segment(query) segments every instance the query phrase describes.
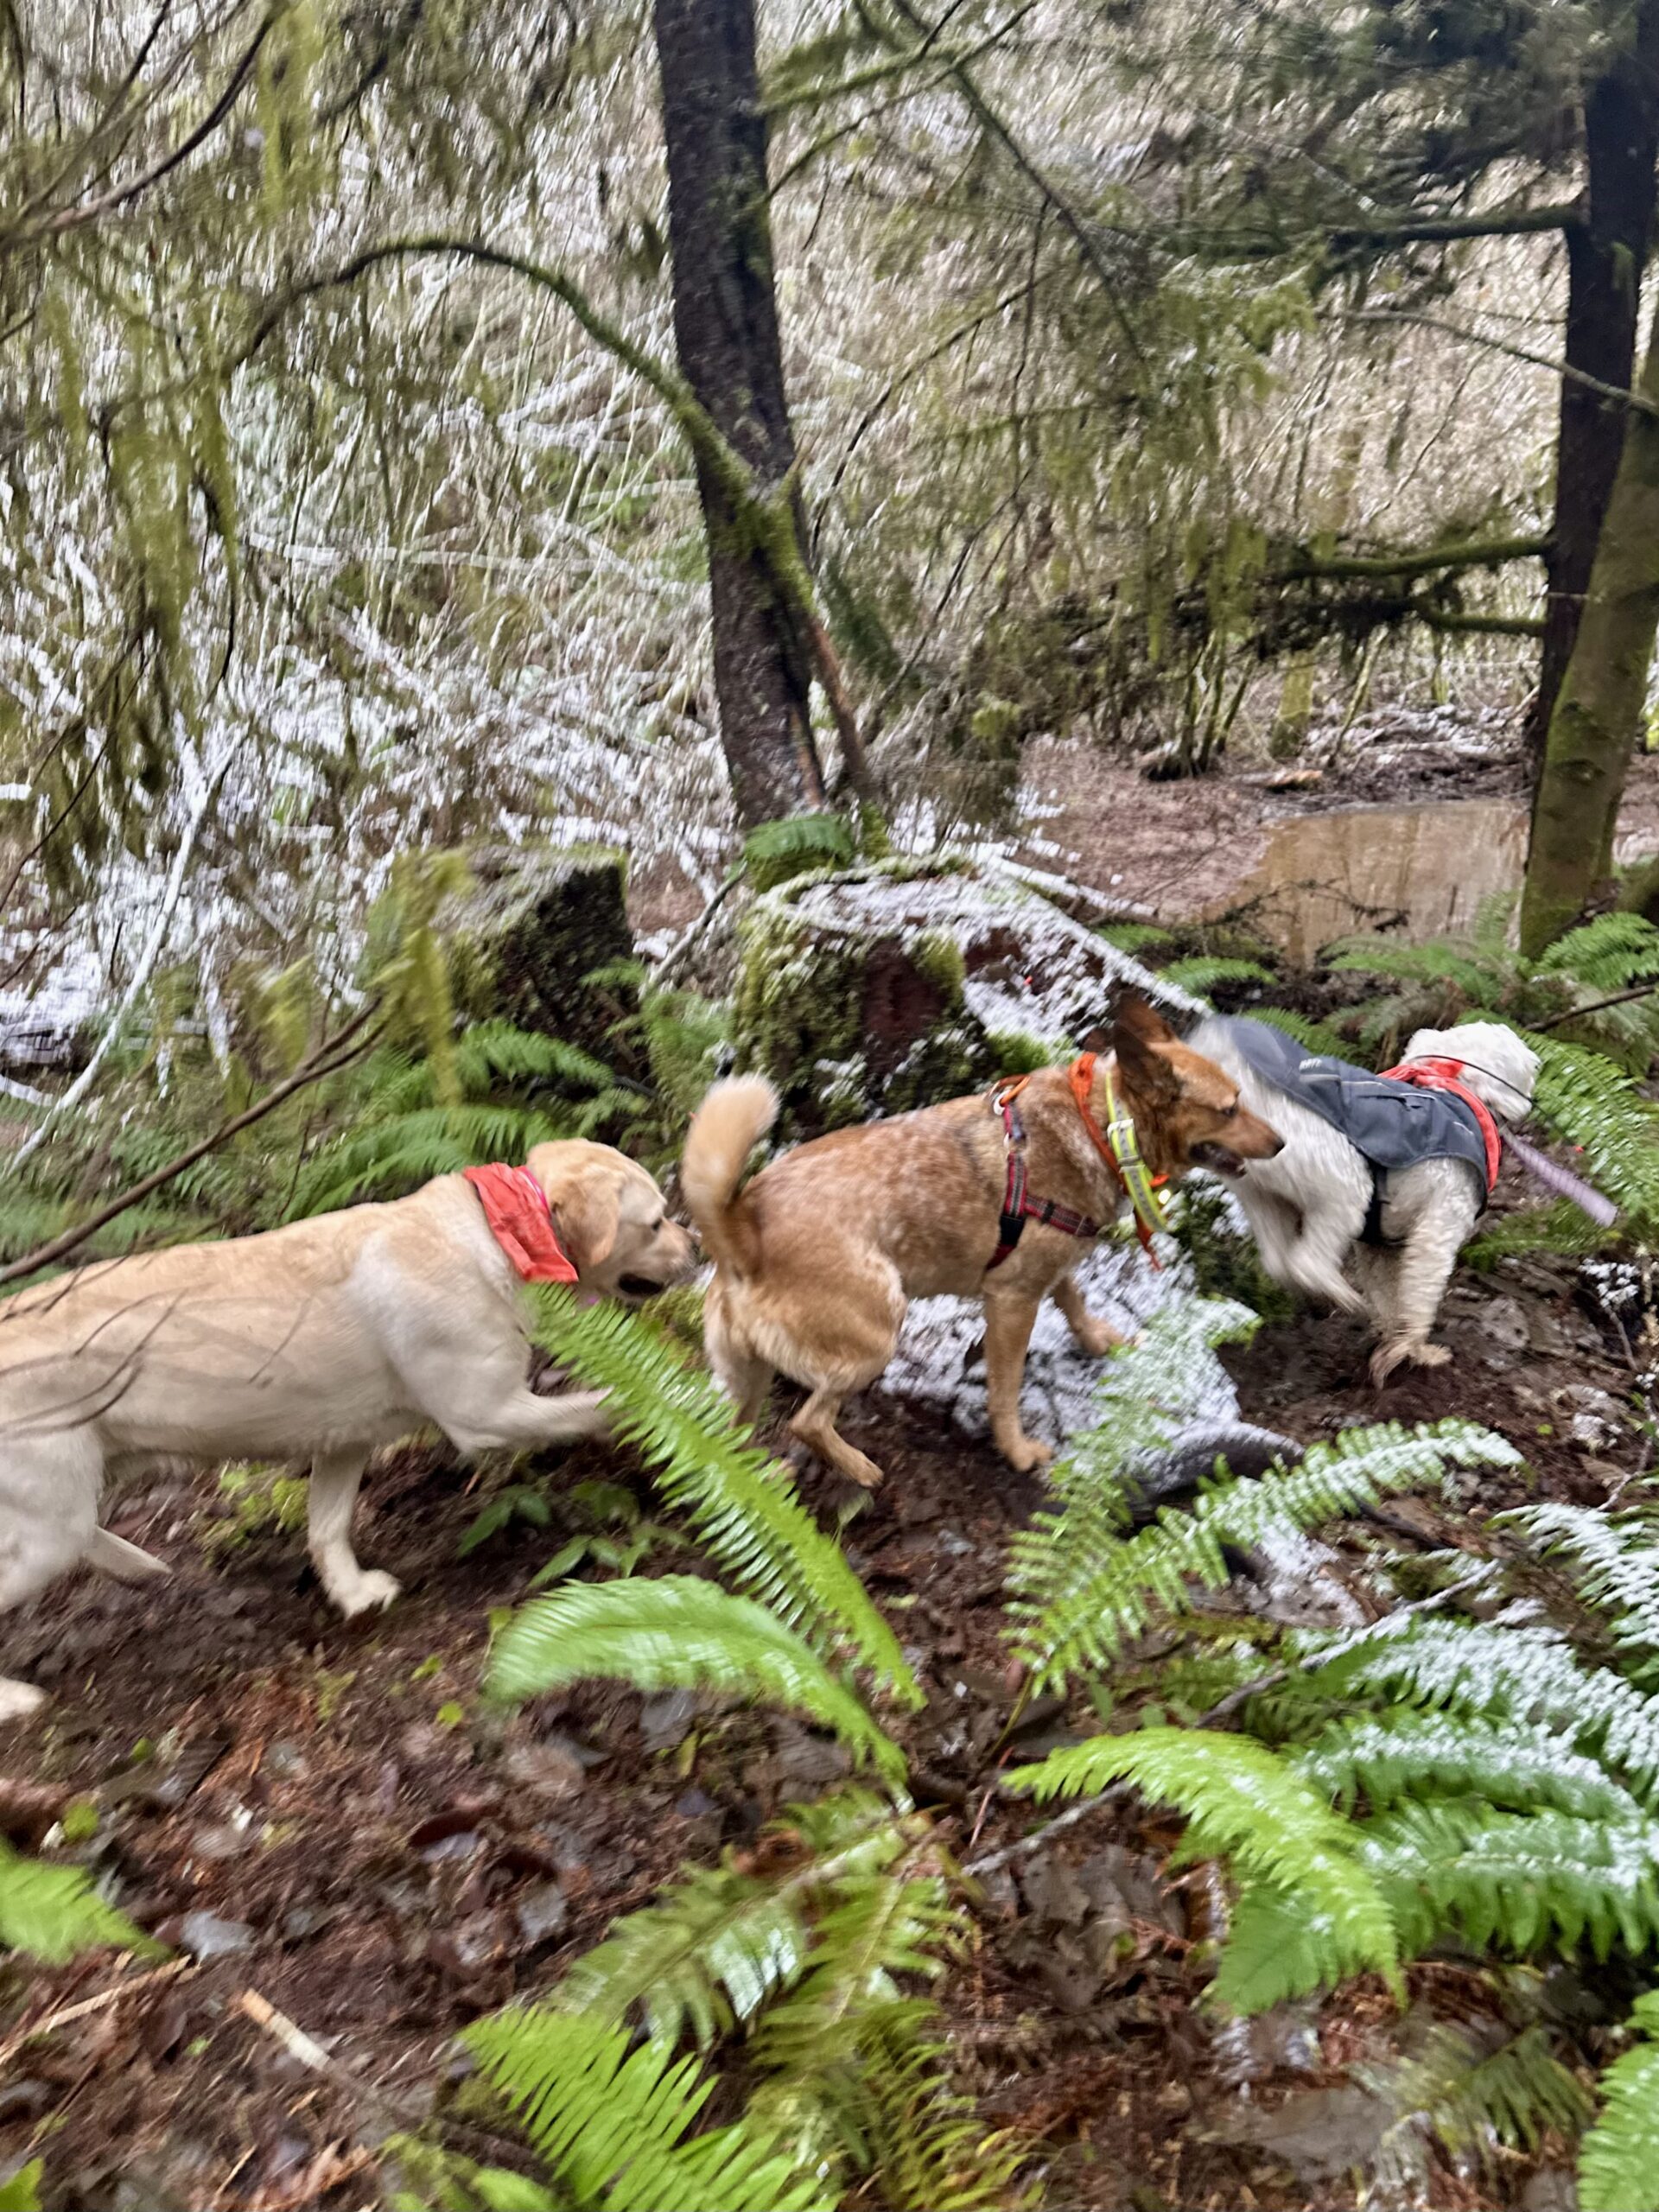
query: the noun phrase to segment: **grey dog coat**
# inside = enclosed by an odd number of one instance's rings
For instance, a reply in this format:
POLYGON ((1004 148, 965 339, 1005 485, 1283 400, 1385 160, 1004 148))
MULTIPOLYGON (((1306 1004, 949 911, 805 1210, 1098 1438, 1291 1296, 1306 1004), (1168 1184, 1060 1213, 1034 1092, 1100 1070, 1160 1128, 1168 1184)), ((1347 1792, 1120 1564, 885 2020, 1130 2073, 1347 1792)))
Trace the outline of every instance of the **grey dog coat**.
POLYGON ((1389 1172, 1446 1156, 1465 1160, 1474 1169, 1483 1201, 1488 1189, 1485 1141, 1473 1113, 1456 1096, 1375 1075, 1333 1057, 1310 1052, 1292 1036, 1267 1024, 1245 1018, 1230 1018, 1221 1022, 1230 1042, 1258 1077, 1319 1116, 1350 1141, 1372 1167, 1374 1192, 1364 1241, 1379 1242, 1383 1179, 1389 1172))

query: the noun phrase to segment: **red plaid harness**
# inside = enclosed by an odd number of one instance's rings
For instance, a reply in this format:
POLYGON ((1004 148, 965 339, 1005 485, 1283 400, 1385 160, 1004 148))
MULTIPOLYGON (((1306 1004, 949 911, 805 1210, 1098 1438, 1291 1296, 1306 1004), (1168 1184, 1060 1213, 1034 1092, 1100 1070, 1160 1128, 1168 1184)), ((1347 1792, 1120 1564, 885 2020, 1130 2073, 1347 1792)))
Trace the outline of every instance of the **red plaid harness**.
MULTIPOLYGON (((1052 1200, 1032 1197, 1028 1191, 1026 1157, 1027 1135, 1016 1101, 1029 1077, 1022 1076, 994 1084, 988 1103, 1003 1123, 1006 1160, 1005 1186, 999 1217, 999 1244, 987 1268, 987 1274, 1002 1264, 1015 1249, 1028 1219, 1085 1241, 1102 1235, 1104 1225, 1052 1200)), ((1089 1137, 1134 1207, 1137 1236, 1153 1268, 1162 1268, 1152 1246, 1151 1231, 1135 1193, 1112 1141, 1100 1128, 1090 1103, 1096 1054, 1081 1053, 1067 1070, 1067 1083, 1089 1137)), ((1126 1121, 1125 1143, 1143 1185, 1147 1179, 1136 1155, 1132 1127, 1126 1121)), ((1149 1179, 1154 1186, 1163 1184, 1164 1177, 1149 1179)))
POLYGON ((1028 1219, 1082 1239, 1092 1239, 1102 1233, 1102 1224, 1052 1200, 1033 1198, 1027 1188, 1027 1134, 1016 1100, 1024 1079, 994 1088, 990 1095, 990 1106, 1003 1123, 1006 1160, 1005 1187, 999 1216, 999 1243, 986 1272, 1001 1266, 1015 1250, 1028 1219))

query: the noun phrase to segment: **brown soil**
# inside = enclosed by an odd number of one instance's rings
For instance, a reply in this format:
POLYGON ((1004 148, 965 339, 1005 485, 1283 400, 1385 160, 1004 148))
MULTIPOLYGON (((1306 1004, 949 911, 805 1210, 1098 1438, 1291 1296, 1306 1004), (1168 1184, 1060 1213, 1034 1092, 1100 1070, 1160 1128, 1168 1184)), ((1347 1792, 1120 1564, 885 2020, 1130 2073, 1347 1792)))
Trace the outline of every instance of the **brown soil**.
MULTIPOLYGON (((815 1794, 841 1770, 833 1746, 753 1713, 667 1725, 637 1696, 599 1685, 501 1720, 475 1699, 490 1609, 518 1601, 558 1536, 519 1522, 464 1560, 456 1548, 478 1506, 463 1472, 434 1449, 403 1448, 371 1480, 361 1550, 404 1579, 407 1595, 380 1619, 345 1626, 327 1610, 293 1536, 270 1533, 205 1551, 200 1535, 226 1514, 207 1480, 165 1483, 126 1503, 115 1525, 175 1564, 170 1584, 137 1589, 81 1576, 4 1625, 0 1666, 50 1686, 54 1705, 6 1742, 0 1815, 20 1840, 35 1842, 66 1793, 99 1805, 97 1835, 69 1853, 108 1876, 126 1910, 174 1944, 200 1945, 203 1913, 238 1924, 219 1939, 242 1947, 168 1972, 97 1954, 52 1973, 11 1969, 3 1985, 0 2161, 45 2152, 48 2203, 131 2212, 266 2212, 381 2202, 377 2145, 444 2104, 456 2075, 453 2031, 513 1993, 540 1989, 687 1858, 707 1862, 792 1797, 815 1794), (240 2007, 251 1989, 326 2048, 327 2072, 304 2066, 240 2007)), ((1119 1808, 985 1881, 979 1943, 946 1998, 964 2074, 996 2122, 1027 2133, 1064 2208, 1347 2204, 1346 2183, 1315 2194, 1268 2149, 1210 2139, 1243 2108, 1186 1955, 1205 1924, 1199 1890, 1169 1890, 1123 1956, 1091 1978, 1037 1910, 1031 1884, 1119 1844, 1152 1874, 1173 1832, 1146 1812, 1119 1808)), ((998 1766, 1052 1742, 1063 1713, 1006 1747, 998 1606, 1002 1554, 1040 1490, 916 1411, 872 1397, 849 1427, 886 1460, 890 1479, 848 1535, 855 1560, 918 1657, 931 1703, 906 1731, 918 1782, 964 1860, 1020 1837, 1037 1817, 992 1789, 998 1766)), ((1487 1421, 1525 1448, 1548 1492, 1598 1498, 1646 1449, 1632 1431, 1599 1458, 1569 1445, 1554 1391, 1589 1382, 1622 1398, 1630 1363, 1576 1300, 1565 1268, 1514 1267, 1454 1291, 1446 1331, 1456 1365, 1407 1377, 1379 1403, 1360 1383, 1360 1341, 1348 1325, 1308 1319, 1268 1331, 1232 1358, 1248 1416, 1306 1440, 1358 1419, 1462 1414, 1487 1421), (1487 1325, 1497 1299, 1520 1313, 1531 1340, 1505 1351, 1487 1325)), ((1387 2028, 1387 2000, 1352 1991, 1316 2019, 1299 2074, 1259 2062, 1252 2108, 1325 2082, 1387 2028)), ((1437 1541, 1441 1516, 1414 1504, 1370 1541, 1437 1541)), ((568 1478, 600 1473, 647 1485, 612 1454, 588 1446, 564 1463, 568 1478)), ((1418 1977, 1430 2004, 1474 1992, 1441 1968, 1418 1977)), ((1446 2175, 1440 2203, 1510 2202, 1515 2190, 1482 2197, 1446 2175)), ((828 1479, 807 1476, 805 1494, 826 1516, 844 1501, 828 1479)), ((1487 1484, 1477 1510, 1516 1502, 1518 1484, 1487 1484)))
MULTIPOLYGON (((1298 769, 1274 770, 1257 761, 1230 762, 1212 776, 1189 781, 1151 783, 1127 762, 1079 743, 1033 744, 1024 761, 1029 820, 1020 857, 1087 886, 1127 912, 1182 919, 1217 912, 1250 898, 1276 828, 1301 817, 1357 810, 1400 809, 1480 799, 1514 808, 1514 881, 1524 849, 1523 780, 1518 752, 1508 745, 1476 757, 1452 745, 1393 741, 1382 722, 1369 747, 1356 745, 1344 765, 1306 786, 1274 786, 1298 769)), ((1632 764, 1619 823, 1618 857, 1624 862, 1659 849, 1659 755, 1640 755, 1632 764)), ((1348 929, 1374 926, 1383 918, 1357 910, 1341 924, 1348 929)))

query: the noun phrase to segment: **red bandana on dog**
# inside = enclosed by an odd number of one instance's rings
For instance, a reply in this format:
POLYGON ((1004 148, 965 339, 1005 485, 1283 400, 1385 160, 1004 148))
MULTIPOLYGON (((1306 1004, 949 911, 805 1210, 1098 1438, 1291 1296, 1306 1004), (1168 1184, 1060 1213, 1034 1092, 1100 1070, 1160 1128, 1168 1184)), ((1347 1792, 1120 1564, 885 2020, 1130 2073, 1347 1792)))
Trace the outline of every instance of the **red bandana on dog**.
POLYGON ((1502 1140, 1492 1113, 1474 1092, 1460 1081, 1465 1063, 1453 1058, 1426 1058, 1407 1062, 1382 1071, 1382 1077, 1453 1095, 1474 1115, 1485 1149, 1488 1195, 1497 1184, 1501 1156, 1502 1140))
POLYGON ((528 1281, 577 1282, 577 1271, 558 1242, 549 1203, 539 1184, 526 1170, 498 1163, 461 1171, 478 1193, 490 1229, 519 1277, 528 1281))

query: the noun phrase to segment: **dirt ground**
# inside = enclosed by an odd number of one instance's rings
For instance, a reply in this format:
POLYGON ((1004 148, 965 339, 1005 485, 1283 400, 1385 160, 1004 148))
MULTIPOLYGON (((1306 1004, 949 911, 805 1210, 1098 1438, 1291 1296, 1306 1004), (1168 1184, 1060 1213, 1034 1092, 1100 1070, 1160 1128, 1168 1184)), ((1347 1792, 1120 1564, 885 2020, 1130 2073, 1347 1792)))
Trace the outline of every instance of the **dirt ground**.
MULTIPOLYGON (((1230 914, 1302 956, 1323 935, 1395 924, 1394 907, 1410 903, 1409 933, 1422 935, 1462 926, 1485 893, 1518 888, 1525 848, 1524 772, 1516 737, 1507 720, 1462 721, 1448 710, 1395 711, 1354 732, 1334 766, 1228 761, 1213 775, 1189 781, 1150 782, 1128 762, 1083 746, 1038 742, 1026 754, 1019 857, 1071 877, 1125 911, 1168 919, 1230 914), (1314 912, 1324 927, 1298 943, 1296 893, 1313 890, 1308 876, 1325 878, 1335 897, 1319 901, 1314 912), (1411 818, 1444 806, 1446 835, 1411 818), (1354 816, 1347 841, 1332 835, 1331 817, 1354 816), (1297 825, 1325 821, 1320 838, 1297 834, 1297 825), (1453 896, 1449 903, 1434 899, 1442 884, 1453 896)), ((1619 821, 1617 855, 1623 863, 1659 849, 1659 755, 1640 755, 1632 764, 1619 821)))
MULTIPOLYGON (((4 1625, 0 1666, 50 1686, 54 1704, 5 1745, 0 1820, 26 1844, 72 1802, 71 1831, 97 1830, 67 1853, 111 1874, 125 1909, 175 1949, 161 1964, 94 1955, 54 1973, 10 1974, 1 2009, 0 2161, 45 2152, 48 2203, 111 2212, 284 2212, 380 2202, 377 2145, 446 2105, 459 2075, 453 2031, 512 1993, 541 1988, 687 1858, 705 1860, 842 1771, 836 1750, 791 1723, 593 1687, 501 1720, 475 1699, 491 1609, 518 1602, 559 1536, 520 1521, 463 1560, 456 1548, 480 1502, 452 1459, 423 1446, 390 1454, 370 1480, 359 1548, 406 1584, 390 1614, 352 1625, 331 1617, 292 1533, 236 1534, 238 1510, 207 1478, 163 1481, 124 1502, 112 1525, 174 1563, 170 1584, 136 1589, 83 1575, 4 1625), (251 1990, 328 2054, 319 2071, 242 2009, 251 1990)), ((1388 2021, 1382 1993, 1218 2035, 1186 1958, 1208 1910, 1202 1885, 1170 1887, 1160 1870, 1173 1830, 1123 1808, 986 1875, 976 1948, 948 1995, 955 2044, 988 2118, 1030 2137, 1059 2208, 1269 2207, 1349 2203, 1338 2072, 1388 2021), (1133 1900, 1129 1944, 1090 1945, 1090 1905, 1104 1881, 1133 1900), (1283 2140, 1237 2140, 1271 2124, 1284 2110, 1283 2140)), ((1001 1558, 1039 1488, 915 1409, 872 1395, 849 1426, 890 1467, 889 1481, 848 1535, 854 1559, 917 1659, 931 1705, 900 1732, 959 1858, 982 1858, 1035 1827, 1037 1815, 995 1794, 997 1767, 1048 1747, 1090 1714, 1035 1707, 1012 1745, 999 1629, 1001 1558)), ((1408 1377, 1379 1402, 1361 1382, 1360 1338, 1347 1322, 1300 1319, 1230 1355, 1246 1416, 1306 1441, 1359 1419, 1474 1415, 1522 1445, 1545 1492, 1593 1500, 1633 1470, 1647 1448, 1630 1427, 1591 1449, 1567 1440, 1575 1391, 1627 1397, 1633 1362, 1557 1263, 1516 1262, 1454 1287, 1446 1329, 1457 1363, 1408 1377)), ((1440 1511, 1412 1502, 1368 1540, 1408 1546, 1446 1540, 1440 1511)), ((564 1460, 560 1484, 596 1475, 649 1485, 610 1451, 585 1446, 564 1460)), ((1496 2196, 1444 2175, 1437 2201, 1451 2208, 1518 2201, 1521 2166, 1496 2196)), ((1429 2008, 1459 1993, 1446 1968, 1422 1968, 1413 1993, 1429 2008)), ((806 1477, 806 1496, 827 1515, 844 1501, 830 1478, 806 1477)), ((1479 1512, 1518 1501, 1522 1486, 1504 1479, 1474 1501, 1479 1512)))

